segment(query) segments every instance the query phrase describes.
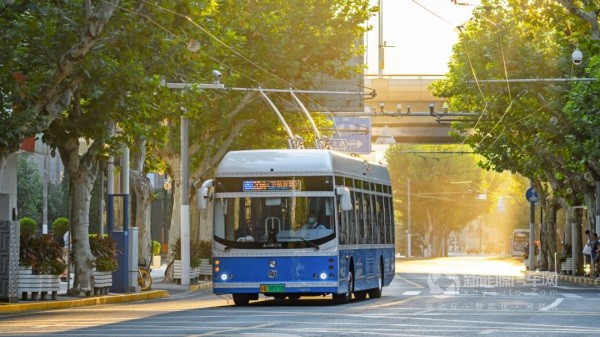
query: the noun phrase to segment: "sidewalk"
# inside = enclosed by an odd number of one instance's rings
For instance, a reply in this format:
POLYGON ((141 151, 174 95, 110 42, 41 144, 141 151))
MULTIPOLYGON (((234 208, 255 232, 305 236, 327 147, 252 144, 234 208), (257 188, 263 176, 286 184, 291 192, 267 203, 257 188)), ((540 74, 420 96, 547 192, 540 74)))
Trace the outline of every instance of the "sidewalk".
POLYGON ((61 288, 58 294, 57 300, 40 300, 36 301, 28 300, 23 301, 21 300, 17 303, 0 303, 0 314, 11 313, 15 313, 32 310, 44 310, 70 308, 106 304, 142 301, 164 298, 177 293, 188 291, 195 291, 208 288, 213 285, 211 281, 200 280, 195 284, 188 286, 179 285, 175 283, 163 283, 165 269, 167 265, 163 265, 160 269, 153 269, 151 275, 153 280, 151 290, 137 293, 109 293, 108 295, 89 297, 71 297, 67 296, 67 282, 61 282, 61 288))
POLYGON ((544 272, 536 271, 524 271, 526 276, 539 276, 549 278, 556 277, 560 280, 572 283, 579 284, 589 285, 598 287, 600 285, 600 281, 597 280, 591 277, 581 276, 576 276, 561 274, 560 273, 543 271, 544 272))

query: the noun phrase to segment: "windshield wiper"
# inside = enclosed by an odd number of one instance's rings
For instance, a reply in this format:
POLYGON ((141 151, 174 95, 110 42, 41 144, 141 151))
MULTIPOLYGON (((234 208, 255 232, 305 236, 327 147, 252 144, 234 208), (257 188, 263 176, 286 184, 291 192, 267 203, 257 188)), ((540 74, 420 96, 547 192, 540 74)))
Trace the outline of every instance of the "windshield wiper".
POLYGON ((301 237, 290 237, 292 238, 296 238, 301 240, 305 243, 311 246, 316 250, 314 251, 318 251, 321 248, 318 245, 301 237))

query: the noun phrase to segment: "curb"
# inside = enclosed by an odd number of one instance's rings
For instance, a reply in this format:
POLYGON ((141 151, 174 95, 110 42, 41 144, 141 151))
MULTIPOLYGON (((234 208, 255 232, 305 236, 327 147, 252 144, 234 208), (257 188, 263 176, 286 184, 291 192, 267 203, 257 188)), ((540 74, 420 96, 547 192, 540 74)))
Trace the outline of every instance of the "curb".
POLYGON ((592 285, 597 287, 599 285, 599 281, 596 280, 592 278, 563 275, 558 275, 560 279, 569 282, 580 284, 592 285))
POLYGON ((195 291, 204 289, 208 289, 212 288, 212 282, 208 283, 206 283, 194 285, 190 285, 189 291, 195 291))
POLYGON ((525 274, 528 275, 539 276, 556 277, 560 280, 572 283, 579 284, 589 285, 599 287, 600 281, 595 280, 594 278, 559 274, 552 272, 538 272, 526 271, 525 274))
POLYGON ((141 293, 112 295, 89 298, 58 301, 49 301, 29 303, 20 303, 10 304, 0 303, 0 313, 15 313, 32 310, 45 310, 69 308, 107 304, 152 300, 170 296, 167 290, 155 290, 141 293))

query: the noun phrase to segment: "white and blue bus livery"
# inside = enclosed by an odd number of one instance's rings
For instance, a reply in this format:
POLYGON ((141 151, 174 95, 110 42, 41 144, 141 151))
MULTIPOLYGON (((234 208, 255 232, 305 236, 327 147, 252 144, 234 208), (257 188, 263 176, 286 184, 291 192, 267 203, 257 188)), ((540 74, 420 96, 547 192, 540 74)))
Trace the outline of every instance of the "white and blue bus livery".
POLYGON ((359 299, 380 297, 384 286, 390 285, 395 273, 394 230, 392 192, 388 170, 383 166, 369 163, 358 158, 327 150, 311 149, 293 149, 289 150, 259 150, 233 151, 226 154, 217 169, 214 180, 205 181, 199 191, 199 208, 213 210, 213 293, 218 294, 232 294, 235 305, 246 305, 252 300, 257 300, 261 294, 279 299, 297 299, 303 296, 331 295, 336 303, 347 303, 353 297, 359 299))

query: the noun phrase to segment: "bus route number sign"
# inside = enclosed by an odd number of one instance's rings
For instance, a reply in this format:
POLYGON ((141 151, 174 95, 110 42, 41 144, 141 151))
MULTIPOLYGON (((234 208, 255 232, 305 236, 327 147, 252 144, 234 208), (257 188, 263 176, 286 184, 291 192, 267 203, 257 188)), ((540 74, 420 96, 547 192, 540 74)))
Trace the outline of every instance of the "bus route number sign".
POLYGON ((263 293, 280 293, 285 291, 285 285, 283 284, 260 284, 260 292, 263 293))
POLYGON ((301 182, 300 180, 248 180, 243 182, 243 191, 293 191, 300 190, 301 182))

